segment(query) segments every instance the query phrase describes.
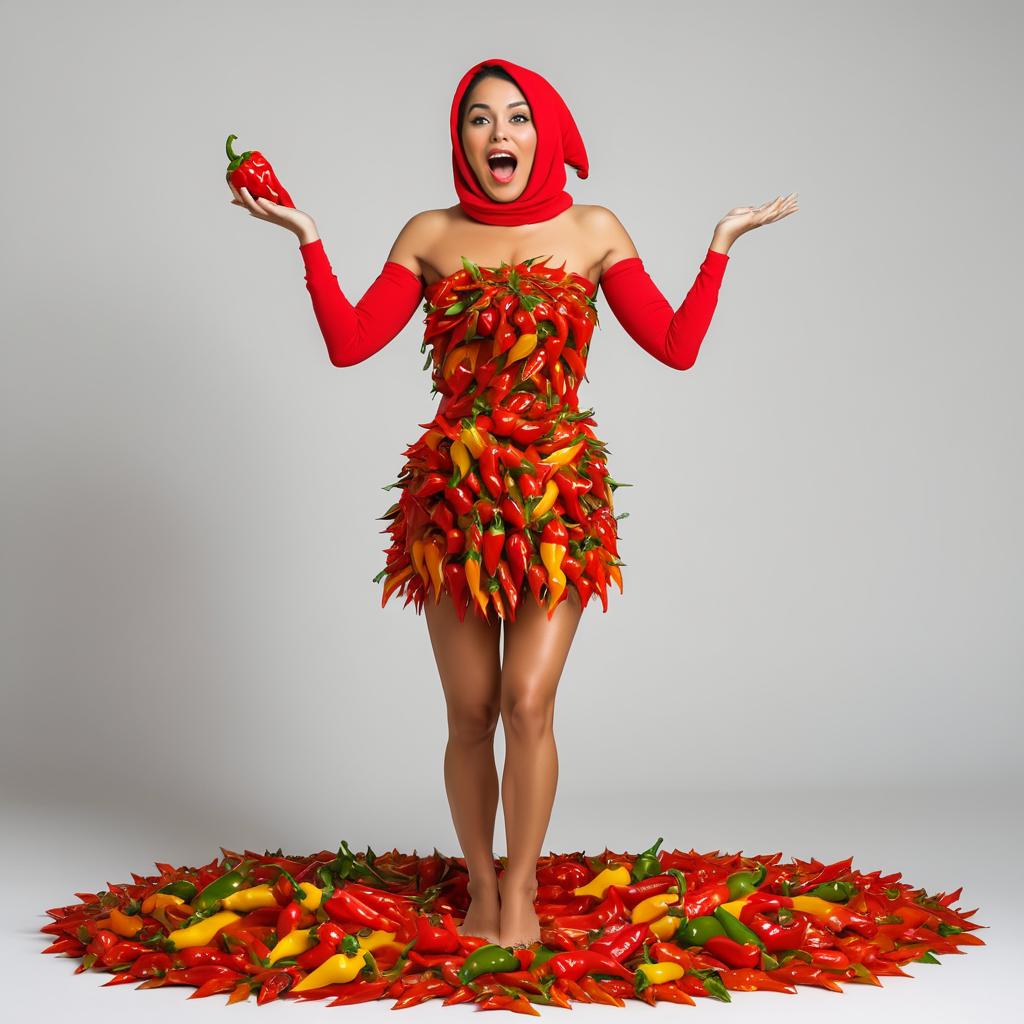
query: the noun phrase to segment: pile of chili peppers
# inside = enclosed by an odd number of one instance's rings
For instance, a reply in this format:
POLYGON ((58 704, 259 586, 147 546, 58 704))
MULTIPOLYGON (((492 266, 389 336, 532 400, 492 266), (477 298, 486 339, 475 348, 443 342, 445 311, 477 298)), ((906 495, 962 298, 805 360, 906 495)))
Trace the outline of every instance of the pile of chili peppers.
POLYGON ((385 567, 373 580, 384 581, 382 608, 398 592, 421 613, 426 599, 438 603, 448 593, 462 622, 468 608, 488 622, 492 614, 513 622, 524 601, 531 599, 549 615, 575 589, 584 608, 595 593, 606 613, 611 584, 623 589, 617 525, 612 492, 624 483, 609 476, 606 445, 595 434, 591 409, 580 411, 577 392, 584 379, 591 336, 598 322, 591 281, 545 264, 547 257, 489 269, 463 258, 463 269, 426 288, 423 352, 430 350, 423 368, 432 367, 433 392, 442 395, 435 418, 421 425, 426 431, 403 452, 407 460, 396 481, 383 488, 401 487, 401 497, 380 519, 391 521, 385 567))
POLYGON ((524 948, 504 947, 457 930, 469 902, 464 859, 440 855, 354 853, 344 840, 338 850, 300 857, 227 851, 199 869, 156 863, 157 872, 95 893, 76 893, 79 903, 48 910, 53 921, 40 929, 55 939, 44 951, 82 959, 75 973, 91 970, 112 973, 109 984, 192 986, 192 998, 224 993, 229 1004, 255 996, 258 1005, 280 998, 332 999, 331 1006, 392 998, 394 1010, 433 999, 538 1015, 538 1005, 569 1007, 574 1000, 623 1006, 626 999, 695 1005, 696 998, 730 1001, 732 991, 796 992, 798 986, 816 986, 840 993, 842 982, 881 986, 883 977, 907 976, 907 963, 939 963, 937 956, 984 944, 972 915, 953 906, 963 889, 933 895, 900 881, 901 873, 856 872, 850 858, 834 863, 735 854, 659 851, 660 839, 641 854, 552 854, 538 861, 536 907, 541 924, 540 941, 524 948))

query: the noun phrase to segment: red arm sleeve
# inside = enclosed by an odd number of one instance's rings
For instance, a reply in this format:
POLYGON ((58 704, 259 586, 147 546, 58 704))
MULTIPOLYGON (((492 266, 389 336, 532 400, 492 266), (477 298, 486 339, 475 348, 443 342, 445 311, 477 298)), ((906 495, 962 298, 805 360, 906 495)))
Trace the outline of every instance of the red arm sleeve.
POLYGON ((335 367, 348 367, 364 361, 388 344, 406 325, 419 304, 423 294, 423 285, 417 274, 399 263, 388 260, 379 275, 356 305, 352 306, 341 290, 320 239, 299 246, 306 270, 306 286, 311 296, 314 312, 327 346, 329 357, 335 367))
POLYGON ((610 308, 627 333, 647 352, 674 369, 685 370, 693 365, 716 308, 720 285, 729 256, 709 249, 695 280, 680 307, 675 311, 647 273, 640 257, 630 257, 616 262, 601 276, 600 283, 610 308))

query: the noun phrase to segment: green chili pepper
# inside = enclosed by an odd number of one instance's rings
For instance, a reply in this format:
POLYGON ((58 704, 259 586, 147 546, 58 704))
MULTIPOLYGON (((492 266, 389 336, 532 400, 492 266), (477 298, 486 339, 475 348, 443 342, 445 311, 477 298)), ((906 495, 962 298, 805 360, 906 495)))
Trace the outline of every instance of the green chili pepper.
POLYGON ((764 882, 767 872, 766 866, 759 863, 756 871, 746 870, 735 872, 727 877, 726 882, 732 899, 737 899, 757 889, 764 882))
POLYGON ((496 944, 487 944, 478 948, 471 953, 457 972, 460 980, 464 985, 481 974, 491 972, 502 972, 517 971, 522 968, 519 960, 510 949, 496 944))
POLYGON ((307 898, 308 894, 285 868, 280 865, 275 865, 278 869, 281 875, 287 879, 291 885, 293 890, 293 899, 300 902, 307 898))
POLYGON ((169 883, 156 891, 161 894, 170 894, 182 899, 185 903, 190 903, 196 894, 197 888, 194 883, 188 880, 177 880, 169 883))
POLYGON ((722 979, 719 971, 710 968, 701 970, 691 969, 685 973, 696 975, 701 979, 708 995, 724 1002, 731 1002, 731 997, 722 979))
POLYGON ((723 927, 727 936, 738 943, 751 943, 757 946, 764 952, 765 945, 762 939, 754 931, 723 907, 720 905, 713 910, 713 916, 723 927))
POLYGON ((537 950, 531 964, 531 968, 539 966, 544 963, 558 952, 542 944, 537 950))
POLYGON ((848 881, 837 880, 823 883, 810 890, 809 895, 821 898, 832 902, 845 903, 859 891, 855 885, 848 881))
POLYGON ((198 895, 192 903, 194 912, 193 917, 207 916, 213 913, 220 901, 240 888, 248 878, 249 872, 256 863, 252 858, 239 863, 237 867, 208 884, 198 895))
POLYGON ((723 926, 714 916, 704 915, 692 919, 682 924, 675 934, 674 941, 683 943, 687 945, 703 945, 707 938, 716 935, 727 935, 723 926))
POLYGON ((657 854, 658 848, 664 840, 660 837, 653 845, 638 855, 631 870, 631 877, 634 882, 640 881, 661 873, 661 864, 657 854))
POLYGON ((676 879, 679 898, 679 905, 682 906, 682 898, 687 890, 687 885, 685 877, 681 871, 677 869, 669 869, 666 873, 672 876, 676 879))

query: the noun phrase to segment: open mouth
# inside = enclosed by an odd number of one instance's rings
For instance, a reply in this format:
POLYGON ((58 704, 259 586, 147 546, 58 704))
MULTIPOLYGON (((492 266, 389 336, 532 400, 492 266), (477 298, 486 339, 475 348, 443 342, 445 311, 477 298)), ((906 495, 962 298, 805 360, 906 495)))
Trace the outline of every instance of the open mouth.
POLYGON ((498 151, 488 156, 488 164, 493 178, 500 183, 506 183, 512 180, 517 166, 517 158, 509 152, 503 151, 498 151))

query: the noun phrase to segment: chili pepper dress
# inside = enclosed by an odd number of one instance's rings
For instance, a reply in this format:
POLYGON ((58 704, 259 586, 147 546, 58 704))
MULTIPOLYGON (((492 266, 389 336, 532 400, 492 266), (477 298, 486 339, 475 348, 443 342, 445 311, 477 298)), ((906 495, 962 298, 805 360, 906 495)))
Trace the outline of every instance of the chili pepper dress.
POLYGON ((402 492, 381 519, 390 521, 386 565, 373 581, 384 582, 382 608, 397 592, 421 614, 426 601, 452 600, 462 622, 468 609, 485 620, 514 620, 525 601, 533 601, 549 615, 575 589, 584 608, 595 594, 606 613, 610 586, 623 590, 613 492, 622 483, 609 476, 606 444, 595 435, 591 409, 580 410, 578 397, 593 331, 599 324, 594 297, 596 284, 579 275, 547 266, 548 257, 497 267, 478 266, 463 257, 463 269, 425 288, 424 369, 431 368, 433 393, 442 395, 436 415, 404 453, 406 461, 396 481, 386 486, 402 492))

